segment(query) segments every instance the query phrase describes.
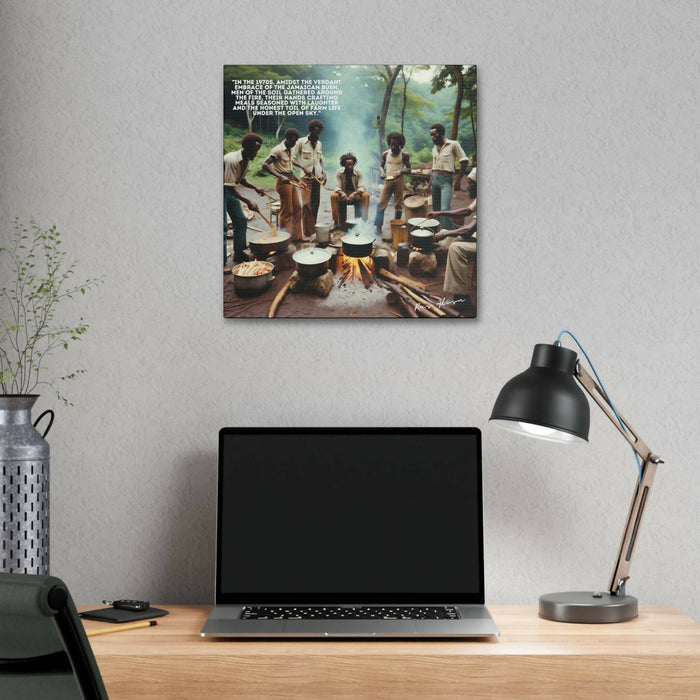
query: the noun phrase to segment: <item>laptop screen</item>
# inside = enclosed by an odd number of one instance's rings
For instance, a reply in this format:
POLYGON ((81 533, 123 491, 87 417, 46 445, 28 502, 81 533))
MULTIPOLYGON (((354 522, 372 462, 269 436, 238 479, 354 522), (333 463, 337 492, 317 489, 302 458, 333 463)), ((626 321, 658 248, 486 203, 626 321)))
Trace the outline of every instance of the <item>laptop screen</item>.
POLYGON ((375 428, 309 429, 224 428, 220 431, 219 462, 216 604, 233 604, 484 603, 482 487, 480 430, 471 428, 379 429, 375 428))

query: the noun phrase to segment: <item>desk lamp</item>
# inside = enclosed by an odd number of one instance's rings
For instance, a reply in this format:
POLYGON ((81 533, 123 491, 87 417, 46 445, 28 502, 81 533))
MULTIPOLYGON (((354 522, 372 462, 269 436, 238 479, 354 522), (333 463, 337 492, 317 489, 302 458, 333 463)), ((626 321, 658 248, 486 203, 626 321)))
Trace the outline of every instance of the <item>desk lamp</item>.
POLYGON ((626 621, 637 617, 637 599, 625 593, 632 556, 645 506, 658 464, 663 462, 651 452, 613 405, 585 351, 569 331, 563 331, 553 345, 535 344, 530 367, 506 383, 497 397, 490 420, 496 424, 512 431, 546 440, 569 443, 587 443, 590 418, 589 404, 579 386, 581 385, 633 448, 639 468, 639 479, 635 489, 620 546, 607 592, 564 592, 542 595, 539 601, 539 617, 554 621, 584 623, 609 623, 626 621), (598 381, 594 380, 579 363, 577 353, 561 346, 560 339, 564 332, 572 337, 585 357, 598 381))

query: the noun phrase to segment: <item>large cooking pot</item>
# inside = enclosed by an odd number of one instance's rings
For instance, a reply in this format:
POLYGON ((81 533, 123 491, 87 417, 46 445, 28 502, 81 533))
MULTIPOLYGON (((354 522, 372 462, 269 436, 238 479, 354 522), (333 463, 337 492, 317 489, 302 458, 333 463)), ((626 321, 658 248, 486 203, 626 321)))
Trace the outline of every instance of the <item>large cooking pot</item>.
POLYGON ((434 243, 434 232, 429 229, 417 228, 409 232, 409 243, 416 248, 424 250, 432 250, 434 243))
POLYGON ((409 233, 415 229, 425 229, 432 230, 435 234, 439 229, 439 221, 436 219, 432 219, 424 217, 416 217, 408 220, 407 223, 409 233))
POLYGON ((373 250, 374 238, 373 236, 356 231, 347 233, 340 239, 342 244, 343 254, 355 258, 363 258, 371 255, 373 250))
POLYGON ((264 273, 255 275, 246 275, 240 274, 249 263, 242 263, 236 266, 232 269, 232 273, 234 288, 238 296, 253 296, 262 293, 272 282, 272 273, 274 269, 274 265, 269 262, 258 261, 256 265, 264 266, 267 270, 264 273))
POLYGON ((277 231, 275 236, 270 232, 256 238, 250 238, 248 242, 251 251, 257 258, 266 256, 273 252, 284 250, 288 247, 290 239, 290 234, 284 231, 277 231))
POLYGON ((325 249, 316 247, 317 248, 308 248, 299 250, 294 253, 292 257, 295 263, 297 270, 301 276, 308 278, 313 278, 321 275, 328 269, 331 256, 331 252, 325 249))

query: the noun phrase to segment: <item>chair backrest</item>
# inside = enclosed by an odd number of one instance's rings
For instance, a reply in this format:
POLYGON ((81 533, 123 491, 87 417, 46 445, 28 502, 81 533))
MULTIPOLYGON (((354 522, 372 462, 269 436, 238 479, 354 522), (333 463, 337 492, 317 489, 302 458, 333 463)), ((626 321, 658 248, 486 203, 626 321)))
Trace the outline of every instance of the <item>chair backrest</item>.
POLYGON ((50 576, 0 573, 0 697, 16 700, 43 698, 54 698, 58 700, 104 700, 108 699, 93 653, 69 591, 61 579, 50 576))

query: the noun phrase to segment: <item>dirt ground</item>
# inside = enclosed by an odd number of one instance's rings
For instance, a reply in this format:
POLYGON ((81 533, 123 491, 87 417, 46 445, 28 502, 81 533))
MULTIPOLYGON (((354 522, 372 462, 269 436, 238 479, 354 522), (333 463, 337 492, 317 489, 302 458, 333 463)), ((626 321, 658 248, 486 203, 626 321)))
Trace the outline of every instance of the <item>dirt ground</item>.
MULTIPOLYGON (((287 292, 277 310, 275 318, 396 318, 400 316, 398 307, 387 302, 387 290, 375 284, 367 289, 360 278, 342 280, 337 271, 328 297, 322 298, 301 292, 297 293, 287 292)), ((234 289, 233 274, 223 274, 223 301, 225 318, 266 318, 273 300, 294 272, 292 254, 295 249, 316 245, 312 242, 291 245, 287 253, 267 258, 276 265, 272 285, 261 294, 251 297, 239 297, 234 289)), ((451 299, 451 295, 443 295, 445 264, 439 264, 435 276, 411 276, 408 267, 397 266, 396 253, 390 243, 380 242, 378 238, 374 248, 383 247, 390 251, 391 263, 390 270, 396 274, 415 279, 426 285, 428 292, 451 299)), ((332 221, 330 201, 330 191, 322 188, 318 221, 332 221)), ((472 200, 463 189, 453 193, 451 208, 466 207, 472 200)), ((270 200, 266 197, 258 197, 251 189, 249 197, 259 206, 262 213, 271 220, 269 204, 270 200)), ((387 237, 390 232, 390 220, 394 218, 393 198, 385 213, 383 232, 387 237)), ((248 225, 267 231, 267 224, 256 214, 248 225)), ((373 223, 378 196, 372 196, 368 222, 373 223)), ((248 237, 262 234, 249 229, 248 237)), ((276 191, 271 188, 270 195, 277 198, 276 191)), ((353 208, 349 208, 348 217, 352 217, 353 208)))

